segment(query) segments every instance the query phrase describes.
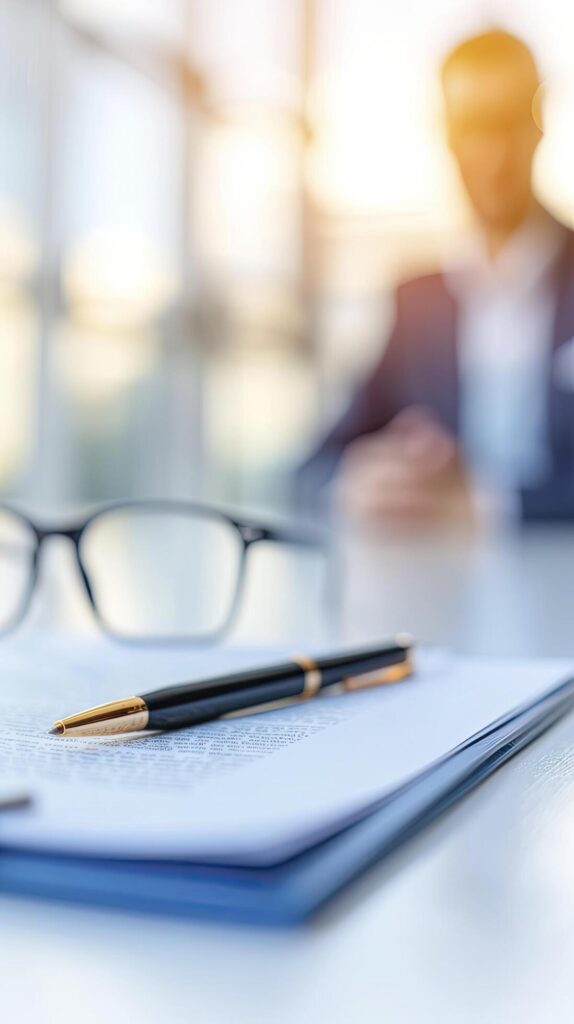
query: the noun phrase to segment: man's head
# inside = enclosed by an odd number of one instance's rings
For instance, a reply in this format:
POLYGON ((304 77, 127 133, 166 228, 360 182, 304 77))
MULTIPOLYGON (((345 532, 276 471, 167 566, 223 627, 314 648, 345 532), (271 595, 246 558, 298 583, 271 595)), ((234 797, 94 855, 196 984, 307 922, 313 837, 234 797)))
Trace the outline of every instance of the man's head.
POLYGON ((487 230, 502 234, 509 233, 520 224, 532 201, 532 163, 541 134, 533 116, 533 104, 540 82, 533 54, 520 39, 500 30, 493 30, 462 42, 445 59, 442 66, 442 81, 450 146, 459 168, 463 182, 478 219, 487 230))

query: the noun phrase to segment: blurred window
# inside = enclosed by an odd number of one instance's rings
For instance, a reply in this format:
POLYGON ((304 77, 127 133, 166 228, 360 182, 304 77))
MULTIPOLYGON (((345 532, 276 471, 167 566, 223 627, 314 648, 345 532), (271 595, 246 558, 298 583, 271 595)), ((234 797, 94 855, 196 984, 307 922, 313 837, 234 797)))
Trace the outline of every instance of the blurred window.
MULTIPOLYGON (((464 222, 465 208, 442 138, 436 67, 442 52, 458 38, 484 26, 481 1, 409 0, 394 6, 375 0, 21 0, 4 0, 0 10, 0 121, 4 142, 0 156, 0 489, 55 505, 122 495, 200 496, 263 505, 284 502, 290 470, 347 396, 357 376, 379 352, 392 315, 392 290, 397 279, 430 267, 464 222)), ((574 9, 566 0, 499 0, 497 18, 532 43, 550 84, 545 93, 547 132, 535 169, 539 192, 557 214, 574 223, 574 73, 570 54, 574 9)))

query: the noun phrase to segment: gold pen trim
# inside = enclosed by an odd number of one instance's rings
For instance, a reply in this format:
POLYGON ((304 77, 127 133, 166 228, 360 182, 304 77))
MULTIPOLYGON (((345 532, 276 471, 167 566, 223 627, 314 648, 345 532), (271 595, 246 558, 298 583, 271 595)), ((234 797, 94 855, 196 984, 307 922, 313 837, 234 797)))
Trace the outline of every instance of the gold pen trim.
POLYGON ((144 700, 140 697, 131 696, 91 708, 58 721, 54 723, 53 731, 60 736, 114 735, 143 730, 147 727, 149 720, 149 712, 144 700))
POLYGON ((398 682, 412 675, 414 669, 413 660, 408 656, 404 661, 387 667, 383 669, 377 669, 372 672, 346 678, 341 684, 343 689, 350 692, 375 686, 388 684, 398 682))
POLYGON ((304 672, 304 683, 302 692, 300 696, 304 699, 310 699, 317 695, 321 688, 322 682, 322 675, 315 661, 304 655, 292 655, 291 660, 297 664, 304 672))

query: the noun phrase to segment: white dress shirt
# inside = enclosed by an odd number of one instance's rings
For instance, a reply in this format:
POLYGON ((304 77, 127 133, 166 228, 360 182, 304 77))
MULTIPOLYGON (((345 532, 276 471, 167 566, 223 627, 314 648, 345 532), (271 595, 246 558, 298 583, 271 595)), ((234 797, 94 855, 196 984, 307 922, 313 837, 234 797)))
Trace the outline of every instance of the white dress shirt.
POLYGON ((490 259, 478 241, 472 243, 447 272, 448 285, 457 301, 459 312, 458 342, 461 444, 481 492, 508 496, 520 487, 533 484, 543 477, 549 461, 548 418, 547 400, 556 298, 551 272, 564 240, 564 230, 549 217, 540 215, 524 224, 511 238, 494 260, 490 259))

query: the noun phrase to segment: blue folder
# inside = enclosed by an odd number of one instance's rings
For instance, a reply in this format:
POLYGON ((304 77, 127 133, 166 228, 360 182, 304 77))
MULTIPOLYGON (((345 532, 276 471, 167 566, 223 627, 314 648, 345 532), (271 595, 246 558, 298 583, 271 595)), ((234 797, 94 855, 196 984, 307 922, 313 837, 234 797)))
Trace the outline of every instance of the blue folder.
POLYGON ((0 848, 0 890, 10 893, 152 913, 280 926, 297 924, 309 918, 366 869, 395 850, 574 707, 574 679, 570 679, 494 722, 384 799, 362 819, 331 838, 282 863, 266 868, 233 867, 171 861, 148 862, 58 855, 0 848))

